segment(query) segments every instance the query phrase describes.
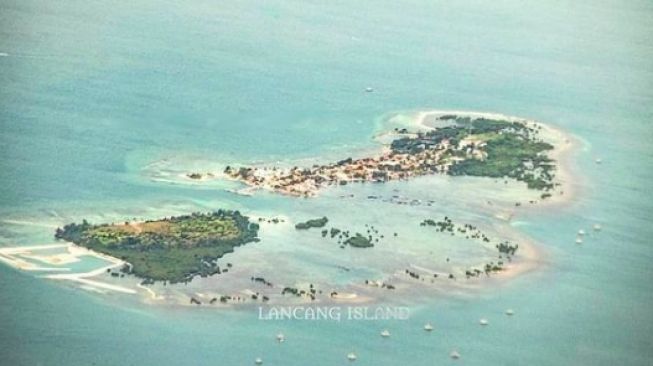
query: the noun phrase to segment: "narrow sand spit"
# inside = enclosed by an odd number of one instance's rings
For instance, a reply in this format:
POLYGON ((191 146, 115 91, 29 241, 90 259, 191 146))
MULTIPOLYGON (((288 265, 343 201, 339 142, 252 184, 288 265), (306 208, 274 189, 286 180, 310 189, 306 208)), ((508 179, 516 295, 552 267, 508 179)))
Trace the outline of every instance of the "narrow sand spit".
POLYGON ((68 264, 79 261, 81 256, 91 256, 102 259, 112 264, 87 272, 81 273, 49 274, 43 276, 45 278, 59 280, 68 280, 78 282, 91 287, 131 294, 137 293, 133 289, 88 279, 106 272, 111 269, 124 265, 124 261, 71 244, 53 244, 51 245, 44 245, 0 248, 0 261, 4 262, 17 269, 29 271, 58 272, 68 272, 72 269, 65 267, 43 267, 26 261, 20 257, 38 260, 45 263, 56 265, 59 264, 68 264), (56 249, 59 248, 66 248, 68 252, 55 255, 41 256, 33 253, 43 250, 56 249))
MULTIPOLYGON (((579 178, 572 175, 570 156, 573 151, 578 148, 578 140, 572 136, 555 127, 532 120, 493 113, 458 111, 429 110, 415 113, 404 126, 422 131, 428 130, 447 122, 437 118, 446 115, 455 115, 460 117, 498 119, 524 123, 532 127, 538 126, 538 137, 554 146, 554 149, 548 152, 548 156, 557 163, 554 182, 559 184, 549 199, 537 201, 537 205, 504 208, 493 215, 502 220, 493 227, 497 233, 514 240, 519 243, 519 250, 510 262, 504 262, 503 270, 492 275, 501 282, 539 268, 546 263, 545 251, 509 223, 521 210, 540 209, 550 209, 555 206, 568 204, 576 194, 576 186, 579 178)), ((59 280, 68 280, 80 283, 81 287, 102 292, 111 291, 132 294, 146 292, 151 300, 161 300, 165 297, 158 294, 151 288, 138 284, 131 288, 110 284, 90 278, 101 275, 114 268, 124 265, 124 261, 71 244, 58 244, 26 247, 0 248, 0 261, 22 270, 35 271, 71 271, 67 267, 41 267, 24 259, 30 259, 54 265, 68 264, 78 260, 82 256, 93 256, 107 261, 112 264, 84 273, 47 274, 42 277, 59 280), (67 248, 68 253, 53 255, 39 255, 33 252, 53 248, 67 248)), ((351 283, 337 290, 338 294, 318 301, 338 303, 372 303, 387 296, 356 283, 351 283)), ((398 287, 393 296, 401 297, 412 296, 411 293, 431 293, 420 285, 414 285, 396 274, 387 274, 387 278, 398 287)), ((446 282, 445 288, 473 289, 479 287, 482 280, 473 278, 465 282, 446 282)), ((407 263, 410 267, 420 272, 445 278, 448 273, 407 263)), ((251 195, 256 188, 251 187, 240 188, 237 193, 251 195)), ((224 179, 224 175, 217 174, 211 179, 224 179)), ((197 184, 205 183, 207 179, 194 180, 197 184)), ((388 147, 381 144, 379 150, 387 151, 388 147)), ((389 132, 387 136, 396 136, 398 132, 389 132)), ((167 294, 165 298, 170 300, 175 297, 167 294)), ((183 297, 183 303, 187 304, 187 297, 183 297)), ((433 290, 438 291, 438 284, 433 290)), ((306 298, 304 303, 311 303, 306 298)))

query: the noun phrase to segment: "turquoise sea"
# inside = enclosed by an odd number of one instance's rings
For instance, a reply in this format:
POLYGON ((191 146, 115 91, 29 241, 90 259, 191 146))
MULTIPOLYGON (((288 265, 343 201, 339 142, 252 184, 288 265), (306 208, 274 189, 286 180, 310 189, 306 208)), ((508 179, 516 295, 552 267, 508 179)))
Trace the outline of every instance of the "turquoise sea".
MULTIPOLYGON (((356 365, 650 365, 653 361, 653 250, 651 246, 653 206, 649 188, 653 177, 653 41, 653 4, 649 1, 322 1, 86 1, 0 0, 0 247, 50 243, 54 226, 88 216, 96 220, 163 215, 224 207, 273 215, 277 211, 304 219, 323 209, 339 220, 362 224, 365 213, 378 222, 392 219, 393 207, 333 203, 321 198, 311 202, 266 194, 251 197, 237 196, 220 188, 153 180, 152 168, 160 175, 188 167, 202 169, 218 163, 320 160, 370 149, 383 120, 392 112, 434 109, 489 111, 536 119, 566 130, 582 142, 572 158, 577 196, 565 207, 526 210, 517 217, 516 227, 535 240, 545 255, 539 270, 471 293, 438 293, 411 307, 410 321, 260 321, 255 308, 221 311, 205 307, 149 306, 128 297, 97 294, 0 265, 0 365, 250 365, 260 356, 266 365, 345 365, 347 352, 357 352, 356 365), (604 230, 590 235, 582 246, 573 244, 577 230, 599 222, 604 230), (288 341, 278 345, 273 336, 282 330, 288 341), (393 337, 381 340, 380 329, 390 328, 393 337), (428 334, 421 329, 427 320, 437 327, 428 334), (448 358, 452 348, 461 352, 459 361, 448 358), (481 316, 490 319, 488 328, 477 325, 481 316), (513 317, 502 315, 506 308, 516 309, 513 317)), ((476 197, 472 185, 448 183, 433 188, 419 182, 392 188, 433 195, 436 215, 448 212, 465 215, 467 204, 476 197)), ((483 194, 499 194, 484 185, 483 194)), ((275 248, 263 240, 259 248, 275 248)))

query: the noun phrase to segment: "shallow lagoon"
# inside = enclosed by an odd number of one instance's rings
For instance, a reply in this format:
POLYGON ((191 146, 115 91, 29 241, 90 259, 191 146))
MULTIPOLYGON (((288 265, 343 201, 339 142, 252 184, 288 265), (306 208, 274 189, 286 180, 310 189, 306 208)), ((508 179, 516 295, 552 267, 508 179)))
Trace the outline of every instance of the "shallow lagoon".
MULTIPOLYGON (((345 355, 353 349, 360 355, 357 364, 383 365, 447 363, 451 348, 458 348, 464 364, 647 364, 651 356, 651 255, 649 218, 653 208, 645 190, 651 178, 650 124, 652 102, 650 65, 651 8, 649 2, 544 2, 526 7, 520 1, 497 4, 439 2, 328 4, 240 3, 218 7, 197 1, 192 8, 167 3, 131 4, 53 4, 31 1, 4 3, 0 16, 8 31, 0 40, 2 76, 0 210, 4 220, 29 221, 37 225, 0 224, 2 245, 38 244, 50 241, 53 228, 40 226, 79 220, 110 221, 125 217, 155 217, 226 206, 272 214, 279 208, 311 218, 315 213, 297 202, 266 195, 252 199, 217 190, 150 182, 141 172, 146 164, 168 158, 211 161, 263 161, 338 156, 343 150, 367 149, 383 115, 392 111, 431 108, 488 110, 532 118, 560 126, 586 142, 576 158, 582 192, 571 206, 551 211, 535 209, 518 218, 519 226, 548 254, 544 268, 503 284, 485 286, 479 292, 433 295, 427 306, 412 306, 410 322, 299 322, 279 323, 258 321, 252 309, 231 311, 143 306, 140 301, 121 295, 102 296, 0 267, 2 363, 18 365, 51 364, 79 365, 98 364, 247 364, 260 355, 267 364, 346 364, 345 355), (580 246, 572 244, 577 230, 600 221, 605 228, 580 246), (425 321, 433 321, 437 330, 427 335, 420 329, 425 321), (386 343, 377 333, 387 327, 394 334, 386 343), (279 346, 273 336, 282 329, 288 341, 279 346), (490 326, 480 329, 478 318, 488 317, 490 326), (508 306, 516 310, 510 319, 502 314, 508 306), (370 84, 376 92, 363 93, 370 84)), ((459 205, 475 188, 458 195, 441 194, 442 206, 474 216, 459 205)), ((315 201, 313 208, 329 209, 328 204, 315 201)), ((365 202, 362 207, 377 208, 378 202, 365 202)))

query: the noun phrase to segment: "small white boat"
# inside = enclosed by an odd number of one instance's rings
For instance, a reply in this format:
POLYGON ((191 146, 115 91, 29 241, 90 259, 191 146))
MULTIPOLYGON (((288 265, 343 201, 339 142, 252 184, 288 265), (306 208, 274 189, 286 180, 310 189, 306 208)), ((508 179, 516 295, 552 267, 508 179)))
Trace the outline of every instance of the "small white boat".
POLYGON ((599 224, 595 224, 594 223, 593 228, 596 231, 600 231, 601 229, 601 225, 599 224))
POLYGON ((575 244, 582 244, 583 242, 584 241, 580 238, 577 238, 575 242, 577 243, 575 244))
POLYGON ((514 315, 514 311, 511 309, 507 309, 505 312, 506 315, 510 316, 514 315))
POLYGON ((384 330, 379 334, 383 337, 390 337, 391 333, 390 335, 390 332, 386 329, 384 330))
POLYGON ((255 364, 258 365, 264 364, 263 363, 263 362, 261 358, 256 358, 255 360, 255 364))
POLYGON ((453 359, 459 359, 461 357, 460 353, 454 350, 450 353, 450 357, 453 359))
POLYGON ((597 164, 601 164, 602 162, 603 161, 599 158, 596 158, 595 161, 597 164))
POLYGON ((426 323, 424 326, 424 330, 427 331, 432 331, 434 328, 431 323, 426 323))
POLYGON ((276 337, 277 341, 280 343, 284 342, 285 340, 285 335, 284 337, 283 333, 278 333, 276 337))
POLYGON ((484 318, 482 318, 479 320, 479 324, 483 326, 485 326, 489 324, 488 320, 484 318))
POLYGON ((581 228, 578 232, 578 235, 583 236, 585 235, 585 231, 582 229, 581 228))
POLYGON ((371 87, 368 87, 364 90, 369 93, 370 93, 374 91, 375 90, 371 87))
POLYGON ((357 360, 357 357, 355 353, 354 352, 350 352, 347 356, 347 358, 349 361, 353 361, 357 360))

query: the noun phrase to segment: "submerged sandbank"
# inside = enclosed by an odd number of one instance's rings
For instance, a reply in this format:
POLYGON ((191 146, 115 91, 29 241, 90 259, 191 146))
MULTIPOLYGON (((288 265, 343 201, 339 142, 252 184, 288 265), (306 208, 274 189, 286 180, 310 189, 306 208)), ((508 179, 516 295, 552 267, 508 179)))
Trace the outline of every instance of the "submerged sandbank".
MULTIPOLYGON (((478 266, 448 264, 442 269, 437 264, 416 263, 406 260, 403 265, 392 268, 382 267, 383 274, 368 278, 371 283, 364 283, 352 275, 347 284, 322 279, 314 283, 321 292, 314 301, 310 297, 277 296, 285 287, 309 291, 308 287, 282 275, 270 288, 256 283, 247 283, 250 277, 259 276, 261 271, 249 270, 243 267, 261 268, 235 262, 235 269, 215 280, 202 279, 187 288, 180 286, 145 286, 130 278, 125 278, 125 286, 101 282, 100 277, 109 277, 105 267, 82 274, 50 275, 50 279, 71 280, 88 287, 130 294, 141 294, 151 303, 189 305, 213 305, 220 308, 251 304, 260 304, 261 298, 269 295, 269 304, 298 303, 354 303, 384 301, 403 298, 416 299, 442 293, 470 290, 474 291, 486 283, 490 284, 497 281, 484 281, 485 275, 467 279, 463 277, 465 269, 478 266), (422 274, 417 282, 406 270, 422 274), (455 279, 447 278, 455 271, 455 279), (225 302, 221 301, 223 297, 229 297, 225 302), (98 277, 97 282, 90 277, 98 277), (150 301, 163 299, 167 301, 150 301), (392 285, 391 289, 384 285, 392 285)), ((555 181, 561 183, 556 189, 562 191, 562 195, 554 194, 542 204, 533 206, 526 204, 521 207, 547 207, 555 203, 567 203, 573 190, 570 186, 571 177, 567 167, 559 162, 567 160, 575 146, 572 138, 561 131, 541 123, 519 118, 490 113, 451 111, 423 111, 417 113, 410 119, 416 129, 427 131, 432 128, 432 119, 449 113, 472 118, 491 118, 532 123, 542 127, 542 137, 552 142, 554 149, 547 154, 557 162, 555 181)), ((484 202, 477 202, 477 206, 491 217, 502 217, 492 232, 498 237, 519 237, 519 252, 498 271, 489 277, 501 281, 536 269, 544 262, 542 250, 527 238, 520 237, 518 229, 510 226, 510 222, 522 209, 506 202, 492 206, 484 202)), ((193 182, 192 186, 210 185, 223 176, 217 173, 211 179, 191 178, 180 173, 174 175, 179 179, 193 182)), ((272 275, 284 267, 267 261, 275 261, 274 257, 257 258, 272 275)), ((284 224, 276 225, 280 228, 295 226, 292 218, 286 215, 284 224)), ((230 260, 247 257, 237 253, 226 258, 230 260)), ((251 195, 256 187, 246 187, 246 193, 251 195)), ((380 154, 387 152, 387 146, 379 146, 380 154)), ((493 179, 481 178, 470 178, 486 182, 493 179)), ((291 256, 287 260, 296 262, 301 260, 291 256)), ((281 236, 287 235, 285 231, 279 230, 281 236)), ((247 255, 256 256, 256 250, 247 255)), ((265 232, 261 239, 265 245, 265 232)), ((348 187, 338 187, 345 192, 348 187)), ((363 266, 374 264, 365 262, 363 266)), ((454 176, 446 179, 459 179, 454 176)), ((294 245, 303 245, 296 241, 294 245)), ((376 250, 372 248, 359 250, 376 250)))
POLYGON ((556 193, 545 200, 538 200, 538 203, 543 204, 548 206, 568 204, 577 195, 576 184, 573 184, 583 178, 572 173, 571 164, 571 155, 580 148, 580 142, 576 137, 550 124, 541 122, 536 120, 507 115, 499 113, 491 112, 460 111, 454 110, 424 110, 415 113, 409 120, 412 121, 412 126, 419 129, 430 130, 443 126, 436 120, 440 117, 448 115, 454 115, 463 117, 493 119, 504 120, 514 122, 520 122, 539 126, 542 132, 540 136, 543 140, 552 144, 553 148, 551 151, 547 152, 547 156, 556 162, 556 174, 555 181, 561 185, 556 189, 556 193))

